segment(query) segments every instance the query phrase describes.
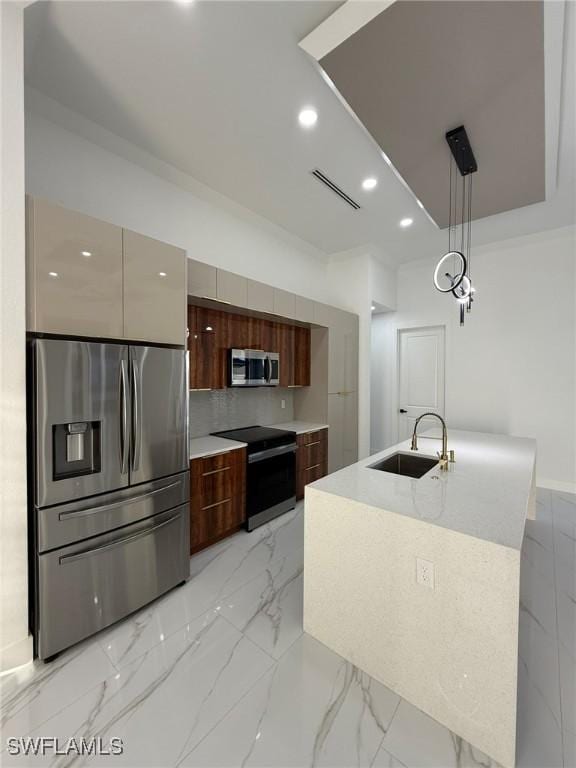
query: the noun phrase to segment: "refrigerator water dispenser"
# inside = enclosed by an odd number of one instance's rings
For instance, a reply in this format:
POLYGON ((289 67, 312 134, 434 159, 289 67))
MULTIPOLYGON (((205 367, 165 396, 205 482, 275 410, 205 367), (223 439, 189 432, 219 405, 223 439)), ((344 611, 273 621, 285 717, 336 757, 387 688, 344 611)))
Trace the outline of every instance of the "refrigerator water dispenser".
POLYGON ((91 422, 76 422, 54 425, 53 429, 54 435, 54 480, 62 479, 92 474, 100 471, 100 420, 91 422))

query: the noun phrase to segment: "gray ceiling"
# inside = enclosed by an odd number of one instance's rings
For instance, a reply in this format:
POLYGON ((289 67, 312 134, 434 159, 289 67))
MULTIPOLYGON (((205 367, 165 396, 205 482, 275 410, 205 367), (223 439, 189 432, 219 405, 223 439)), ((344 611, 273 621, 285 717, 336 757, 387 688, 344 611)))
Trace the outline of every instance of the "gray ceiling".
POLYGON ((447 226, 446 182, 450 152, 444 138, 446 131, 464 123, 479 166, 473 180, 473 218, 481 218, 541 201, 545 199, 545 123, 543 3, 533 0, 478 2, 399 0, 322 58, 321 64, 347 103, 387 155, 439 226, 447 226))

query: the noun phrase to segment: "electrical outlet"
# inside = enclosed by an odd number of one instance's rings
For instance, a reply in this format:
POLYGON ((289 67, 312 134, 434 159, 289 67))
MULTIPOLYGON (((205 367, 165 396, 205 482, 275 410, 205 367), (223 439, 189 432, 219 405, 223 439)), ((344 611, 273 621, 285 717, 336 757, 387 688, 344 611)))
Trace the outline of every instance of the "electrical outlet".
POLYGON ((435 589, 435 566, 433 562, 420 558, 416 558, 416 582, 431 589, 435 589))
POLYGON ((286 405, 286 403, 285 399, 282 399, 281 402, 281 409, 285 409, 286 405))

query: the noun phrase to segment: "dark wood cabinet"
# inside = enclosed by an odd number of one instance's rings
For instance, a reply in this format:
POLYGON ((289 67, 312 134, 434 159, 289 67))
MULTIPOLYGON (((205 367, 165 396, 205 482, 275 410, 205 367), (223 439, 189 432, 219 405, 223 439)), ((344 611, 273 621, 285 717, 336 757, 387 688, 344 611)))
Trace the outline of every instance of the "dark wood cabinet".
POLYGON ((304 489, 307 484, 319 479, 327 474, 328 441, 327 428, 318 431, 297 435, 296 474, 296 496, 298 500, 304 498, 304 489))
POLYGON ((190 550, 192 554, 208 546, 240 529, 245 521, 246 513, 246 451, 244 447, 221 454, 195 459, 190 462, 191 478, 191 501, 190 550))
POLYGON ((225 387, 227 382, 227 357, 228 341, 230 334, 230 315, 216 310, 199 307, 189 307, 189 334, 188 345, 190 353, 190 389, 221 389, 225 387))
POLYGON ((292 366, 293 370, 293 378, 292 385, 297 386, 310 386, 311 352, 311 339, 310 328, 298 326, 294 326, 294 354, 292 366))
POLYGON ((199 390, 224 389, 228 383, 228 350, 232 348, 278 351, 280 355, 280 387, 310 386, 310 328, 204 307, 190 305, 188 309, 188 323, 189 333, 188 346, 190 353, 190 389, 199 390))
POLYGON ((294 386, 294 326, 281 324, 279 327, 279 343, 280 363, 280 386, 285 387, 294 386))

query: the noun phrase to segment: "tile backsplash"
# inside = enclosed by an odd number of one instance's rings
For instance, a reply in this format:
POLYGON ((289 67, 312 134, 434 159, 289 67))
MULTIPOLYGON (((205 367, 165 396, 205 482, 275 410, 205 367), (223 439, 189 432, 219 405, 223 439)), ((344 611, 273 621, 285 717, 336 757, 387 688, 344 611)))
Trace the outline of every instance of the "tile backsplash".
POLYGON ((216 431, 239 428, 255 425, 265 425, 292 421, 294 417, 293 408, 293 390, 283 388, 239 388, 237 389, 215 390, 206 392, 196 391, 189 391, 189 413, 190 437, 200 437, 216 431), (285 403, 285 408, 280 407, 283 399, 285 403))

